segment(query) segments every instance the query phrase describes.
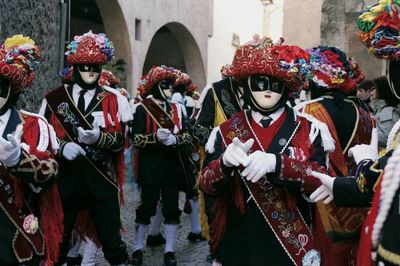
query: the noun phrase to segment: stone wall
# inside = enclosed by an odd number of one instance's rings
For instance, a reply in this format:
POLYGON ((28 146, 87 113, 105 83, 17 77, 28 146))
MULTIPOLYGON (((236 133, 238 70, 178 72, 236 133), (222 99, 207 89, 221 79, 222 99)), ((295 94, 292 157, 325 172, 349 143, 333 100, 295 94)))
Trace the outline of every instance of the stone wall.
POLYGON ((321 43, 332 46, 336 46, 342 49, 355 58, 359 63, 361 68, 365 73, 367 79, 372 79, 381 75, 384 73, 384 61, 376 59, 375 57, 368 53, 368 51, 358 39, 358 35, 359 31, 357 25, 357 20, 360 12, 367 6, 377 2, 374 0, 366 0, 362 1, 358 0, 324 0, 322 7, 321 36, 321 43))
POLYGON ((42 57, 41 62, 36 72, 36 78, 31 86, 22 93, 19 100, 19 104, 21 108, 34 112, 38 111, 41 99, 46 91, 59 85, 60 83, 58 76, 59 58, 60 20, 60 10, 59 1, 55 0, 11 0, 0 0, 0 42, 2 43, 6 38, 16 34, 20 34, 27 35, 34 39, 42 52, 42 57))

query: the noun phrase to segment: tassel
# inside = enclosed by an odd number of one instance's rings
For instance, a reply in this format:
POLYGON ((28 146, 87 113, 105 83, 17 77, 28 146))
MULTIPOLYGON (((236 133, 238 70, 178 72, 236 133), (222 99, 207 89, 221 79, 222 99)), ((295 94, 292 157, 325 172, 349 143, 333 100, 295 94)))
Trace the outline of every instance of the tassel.
POLYGON ((318 249, 321 253, 321 266, 338 265, 355 265, 356 258, 359 241, 357 240, 353 240, 346 242, 333 243, 328 237, 323 225, 319 214, 317 214, 314 225, 314 237, 315 243, 318 249))
POLYGON ((56 133, 57 138, 63 140, 61 139, 65 139, 65 133, 61 126, 59 122, 53 113, 52 113, 50 117, 50 123, 53 127, 56 133))
POLYGON ((59 253, 59 246, 63 238, 63 213, 62 206, 57 186, 53 186, 50 188, 45 189, 40 193, 39 200, 39 207, 41 215, 40 220, 41 227, 43 231, 44 235, 46 250, 46 265, 52 265, 51 261, 52 262, 57 262, 59 253))
POLYGON ((96 229, 93 222, 93 218, 91 214, 88 210, 81 210, 78 215, 76 220, 75 227, 76 230, 80 238, 81 239, 85 239, 85 236, 86 237, 95 243, 97 247, 101 247, 101 244, 99 239, 97 235, 96 229))
POLYGON ((225 198, 219 198, 215 201, 212 212, 215 214, 214 219, 211 226, 211 250, 213 254, 216 250, 219 242, 223 236, 225 232, 227 224, 227 214, 228 200, 225 198))

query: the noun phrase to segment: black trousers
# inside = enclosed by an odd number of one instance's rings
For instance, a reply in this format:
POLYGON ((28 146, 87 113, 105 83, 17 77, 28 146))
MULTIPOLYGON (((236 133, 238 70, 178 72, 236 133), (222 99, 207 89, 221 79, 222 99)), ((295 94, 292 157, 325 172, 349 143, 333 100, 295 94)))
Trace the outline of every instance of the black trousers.
POLYGON ((178 204, 180 187, 177 185, 162 184, 160 185, 154 185, 143 184, 141 187, 141 202, 140 206, 136 209, 136 223, 141 224, 150 224, 150 218, 156 214, 157 203, 160 198, 161 193, 162 208, 162 212, 165 218, 164 224, 178 224, 181 212, 178 204))
POLYGON ((64 263, 68 252, 70 248, 69 242, 72 230, 74 228, 77 216, 81 209, 88 209, 92 216, 97 235, 100 241, 105 258, 110 264, 115 265, 125 263, 127 258, 126 244, 121 240, 120 230, 121 226, 120 219, 120 209, 117 190, 110 187, 110 191, 114 190, 115 196, 99 200, 93 197, 89 191, 88 187, 83 180, 76 189, 75 193, 70 194, 68 198, 62 199, 64 215, 64 237, 61 245, 59 263, 60 265, 64 263))

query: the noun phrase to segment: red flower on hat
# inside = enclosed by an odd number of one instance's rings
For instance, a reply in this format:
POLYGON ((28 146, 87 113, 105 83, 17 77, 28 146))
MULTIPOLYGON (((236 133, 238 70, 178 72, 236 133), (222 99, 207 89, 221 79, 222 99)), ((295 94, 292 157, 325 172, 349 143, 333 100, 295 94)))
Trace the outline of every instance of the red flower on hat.
POLYGON ((99 64, 103 65, 112 59, 114 52, 114 48, 113 44, 104 33, 95 34, 90 31, 80 36, 75 36, 73 41, 68 45, 67 50, 65 54, 67 57, 67 61, 69 65, 82 64, 99 64))
POLYGON ((166 79, 171 79, 175 80, 177 76, 177 70, 171 67, 168 67, 164 65, 160 65, 162 66, 153 66, 147 74, 143 76, 139 82, 139 86, 138 86, 137 90, 140 96, 143 98, 147 96, 152 88, 159 82, 166 79))
POLYGON ((186 91, 189 93, 190 93, 194 92, 197 88, 197 85, 192 82, 192 84, 191 82, 189 86, 188 86, 186 91))
POLYGON ((263 39, 256 41, 250 42, 238 48, 233 59, 231 71, 233 76, 237 81, 248 77, 252 75, 267 75, 281 79, 291 91, 296 91, 307 85, 306 76, 309 70, 308 59, 309 61, 309 56, 304 50, 297 46, 291 46, 279 44, 273 44, 271 39, 264 37, 263 39))
POLYGON ((109 86, 113 87, 114 86, 118 86, 120 82, 119 78, 114 75, 111 71, 105 70, 103 69, 101 73, 101 75, 99 79, 98 84, 101 86, 109 86))
POLYGON ((176 77, 174 85, 175 86, 186 85, 188 85, 193 82, 192 81, 191 77, 187 74, 179 70, 176 70, 176 77))
POLYGON ((13 37, 6 39, 0 48, 0 75, 10 81, 12 92, 16 92, 30 85, 34 78, 34 70, 41 56, 41 53, 33 40, 28 37, 24 37, 23 35, 14 35, 13 37))

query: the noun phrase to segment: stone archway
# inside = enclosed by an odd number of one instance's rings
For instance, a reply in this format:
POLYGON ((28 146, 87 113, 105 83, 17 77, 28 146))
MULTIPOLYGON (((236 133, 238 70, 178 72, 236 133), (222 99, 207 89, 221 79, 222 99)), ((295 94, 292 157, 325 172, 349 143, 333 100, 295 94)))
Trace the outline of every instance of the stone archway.
POLYGON ((205 72, 205 68, 198 44, 188 29, 183 25, 177 22, 172 22, 166 24, 157 30, 152 39, 148 48, 142 69, 144 74, 154 65, 159 65, 163 64, 171 66, 186 72, 190 75, 195 83, 201 88, 205 86, 206 79, 205 72))
POLYGON ((72 1, 71 28, 71 34, 81 34, 86 32, 91 29, 95 32, 105 32, 115 45, 115 60, 112 71, 119 75, 127 88, 132 88, 132 55, 129 37, 129 33, 125 18, 118 1, 99 0, 72 1), (123 68, 120 74, 118 71, 119 68, 123 68))

